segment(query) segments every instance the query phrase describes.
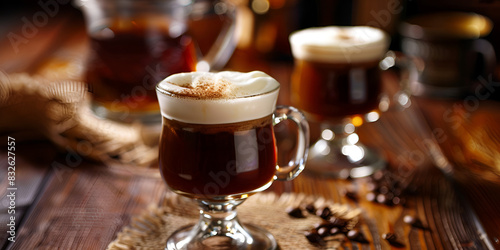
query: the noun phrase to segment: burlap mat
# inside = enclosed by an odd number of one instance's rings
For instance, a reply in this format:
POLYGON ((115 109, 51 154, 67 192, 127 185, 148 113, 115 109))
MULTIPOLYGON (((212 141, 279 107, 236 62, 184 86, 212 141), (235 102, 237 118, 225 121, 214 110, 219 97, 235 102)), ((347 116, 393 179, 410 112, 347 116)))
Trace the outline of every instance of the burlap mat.
MULTIPOLYGON (((240 222, 256 225, 266 229, 277 239, 280 249, 318 249, 308 241, 304 235, 306 231, 310 230, 322 220, 318 216, 310 215, 300 219, 290 217, 287 212, 288 209, 307 204, 314 204, 317 208, 328 206, 336 217, 348 219, 356 225, 361 213, 360 209, 353 209, 345 205, 336 204, 325 199, 297 194, 285 194, 278 196, 273 193, 260 193, 251 197, 237 208, 240 222)), ((127 249, 164 249, 168 236, 181 227, 186 225, 193 224, 197 221, 199 214, 197 206, 193 201, 168 192, 165 196, 161 206, 152 205, 141 214, 133 218, 128 226, 124 227, 118 234, 116 239, 108 245, 108 250, 127 249)), ((328 249, 340 248, 345 236, 340 234, 337 239, 328 241, 328 249)))
POLYGON ((128 165, 148 167, 154 164, 157 159, 159 128, 155 130, 139 124, 124 124, 103 119, 96 117, 90 109, 88 92, 86 83, 74 80, 59 80, 40 75, 31 75, 24 73, 16 73, 10 74, 0 71, 0 115, 2 119, 0 123, 0 136, 10 136, 16 138, 16 141, 23 141, 46 139, 51 141, 64 152, 73 157, 83 158, 116 165, 128 165))

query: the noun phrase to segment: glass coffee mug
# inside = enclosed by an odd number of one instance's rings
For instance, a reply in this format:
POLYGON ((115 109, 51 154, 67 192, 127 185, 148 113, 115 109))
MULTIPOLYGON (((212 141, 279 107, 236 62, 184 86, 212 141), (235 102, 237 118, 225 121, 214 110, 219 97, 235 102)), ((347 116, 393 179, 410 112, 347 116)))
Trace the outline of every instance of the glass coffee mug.
POLYGON ((295 66, 291 81, 291 98, 292 104, 302 110, 309 119, 319 122, 322 128, 321 137, 311 147, 307 169, 312 172, 341 178, 366 176, 385 166, 385 161, 382 156, 360 143, 356 128, 364 122, 369 122, 377 120, 379 116, 379 107, 383 94, 382 89, 380 61, 385 57, 389 43, 389 38, 383 31, 370 27, 331 27, 311 28, 292 33, 290 37, 291 48, 295 61, 295 66))
POLYGON ((203 0, 184 1, 180 0, 122 0, 118 1, 106 0, 80 0, 79 2, 84 14, 90 39, 90 49, 85 76, 92 94, 92 108, 98 116, 123 122, 160 123, 159 109, 155 89, 157 83, 171 74, 198 70, 205 71, 221 68, 228 60, 234 49, 233 35, 235 19, 235 12, 233 6, 225 1, 203 0))
POLYGON ((278 82, 264 73, 256 71, 247 73, 226 71, 217 73, 196 72, 176 74, 168 77, 157 85, 157 93, 163 119, 163 124, 159 148, 159 164, 162 177, 170 188, 175 192, 198 201, 200 208, 200 221, 195 225, 179 229, 168 239, 166 249, 212 249, 216 245, 225 249, 277 249, 277 243, 271 234, 263 229, 250 225, 241 225, 236 215, 236 207, 250 195, 264 190, 270 186, 274 180, 290 180, 296 177, 304 168, 309 146, 309 134, 308 123, 300 112, 291 107, 280 106, 276 108, 276 103, 280 86, 278 82), (277 165, 277 150, 273 127, 278 123, 288 119, 297 124, 299 130, 296 153, 288 166, 282 168, 277 165))

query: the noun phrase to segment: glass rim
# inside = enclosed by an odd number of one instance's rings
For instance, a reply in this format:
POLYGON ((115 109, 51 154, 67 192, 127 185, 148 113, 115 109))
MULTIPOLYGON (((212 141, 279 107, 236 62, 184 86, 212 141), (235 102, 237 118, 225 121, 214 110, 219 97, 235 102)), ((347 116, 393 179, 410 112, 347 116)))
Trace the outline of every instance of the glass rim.
POLYGON ((279 90, 281 86, 280 84, 277 84, 276 87, 264 92, 256 94, 251 94, 234 97, 228 98, 203 98, 188 96, 181 95, 174 93, 171 92, 160 87, 161 81, 155 86, 156 92, 173 98, 189 100, 198 101, 226 101, 256 97, 271 94, 279 90))

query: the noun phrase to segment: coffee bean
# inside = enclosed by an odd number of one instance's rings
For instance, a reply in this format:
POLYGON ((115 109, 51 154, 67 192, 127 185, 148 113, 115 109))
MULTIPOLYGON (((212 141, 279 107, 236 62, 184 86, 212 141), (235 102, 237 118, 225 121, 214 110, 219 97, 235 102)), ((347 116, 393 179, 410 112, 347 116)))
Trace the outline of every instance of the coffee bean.
POLYGON ((345 195, 346 198, 348 198, 353 201, 357 202, 358 200, 357 194, 355 192, 351 191, 346 191, 344 195, 345 195))
MULTIPOLYGON (((342 242, 345 237, 328 237, 336 234, 343 233, 347 235, 347 233, 354 225, 352 225, 352 219, 345 219, 334 216, 332 210, 327 206, 320 208, 316 209, 313 204, 309 204, 304 208, 310 213, 314 212, 314 216, 315 215, 323 219, 321 223, 316 224, 313 229, 312 229, 304 233, 306 237, 310 243, 320 246, 325 246, 327 242, 331 241, 335 241, 342 242)), ((366 243, 369 241, 361 234, 352 239, 361 243, 366 243)), ((296 216, 299 212, 291 212, 297 208, 290 210, 291 214, 296 216)), ((305 209, 301 209, 302 213, 305 209)))
POLYGON ((320 228, 324 227, 326 228, 330 228, 332 227, 331 223, 330 223, 326 221, 322 221, 321 223, 317 224, 316 224, 314 228, 317 230, 320 228))
POLYGON ((406 215, 405 217, 404 215, 403 221, 408 224, 412 224, 415 220, 415 219, 414 217, 410 215, 406 215))
POLYGON ((316 209, 314 205, 312 204, 307 204, 305 208, 307 212, 311 213, 309 214, 314 214, 316 213, 316 209))
POLYGON ((347 234, 347 236, 349 239, 357 237, 357 235, 360 233, 356 230, 350 230, 347 234))
POLYGON ((331 236, 332 235, 335 235, 341 233, 341 231, 338 227, 334 227, 332 228, 331 228, 329 232, 331 236))
POLYGON ((332 228, 333 227, 337 227, 342 228, 346 226, 348 222, 347 220, 341 219, 333 216, 329 218, 329 222, 332 228))
POLYGON ((316 211, 316 214, 320 217, 325 220, 328 220, 332 214, 332 213, 329 207, 325 207, 324 209, 320 211, 316 211))
POLYGON ((370 178, 370 182, 367 183, 366 189, 369 193, 366 195, 366 199, 372 202, 376 202, 380 204, 384 204, 388 206, 401 205, 406 206, 406 200, 404 196, 412 193, 416 190, 416 186, 406 182, 402 177, 397 175, 389 170, 380 170, 373 174, 370 178))
POLYGON ((358 231, 353 229, 353 230, 348 231, 347 234, 348 239, 361 243, 369 243, 369 242, 364 235, 364 234, 358 231))
POLYGON ((415 217, 408 215, 406 215, 403 219, 404 222, 412 226, 413 227, 425 230, 428 230, 428 228, 424 226, 421 220, 415 217))
POLYGON ((404 248, 405 246, 405 244, 404 244, 398 240, 395 234, 391 233, 387 233, 382 235, 382 238, 388 241, 389 244, 394 247, 400 248, 404 248))
POLYGON ((319 227, 321 228, 317 229, 317 233, 322 237, 324 237, 329 236, 330 230, 328 227, 319 227))
POLYGON ((300 207, 296 207, 296 208, 291 209, 288 211, 288 215, 295 218, 304 218, 306 217, 303 213, 302 209, 300 207))
POLYGON ((315 244, 321 245, 325 245, 325 242, 317 232, 315 232, 307 231, 306 233, 305 231, 305 236, 310 243, 315 244))
POLYGON ((392 233, 387 233, 385 234, 384 235, 383 233, 382 238, 387 240, 390 241, 396 239, 396 235, 392 233))

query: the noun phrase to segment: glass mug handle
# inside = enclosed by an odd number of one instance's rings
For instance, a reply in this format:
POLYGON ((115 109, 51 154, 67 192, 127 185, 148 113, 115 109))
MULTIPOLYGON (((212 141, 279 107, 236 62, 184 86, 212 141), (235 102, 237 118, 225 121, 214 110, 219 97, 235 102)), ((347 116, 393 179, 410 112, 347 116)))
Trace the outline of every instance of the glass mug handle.
POLYGON ((273 122, 274 126, 285 120, 290 120, 296 124, 298 129, 298 137, 296 151, 295 155, 289 162, 288 166, 284 167, 278 166, 275 176, 275 180, 286 181, 291 180, 298 176, 304 169, 307 158, 309 146, 309 126, 307 121, 304 115, 300 111, 293 107, 289 106, 277 106, 275 113, 274 111, 273 122))
POLYGON ((419 72, 417 65, 407 56, 401 52, 389 51, 385 55, 385 57, 380 61, 379 66, 382 71, 385 71, 391 69, 397 69, 402 71, 398 73, 398 83, 399 90, 391 96, 393 101, 387 100, 385 105, 381 106, 381 111, 386 111, 391 108, 400 109, 404 109, 408 108, 411 104, 410 98, 412 94, 411 89, 410 82, 417 81, 419 72))

